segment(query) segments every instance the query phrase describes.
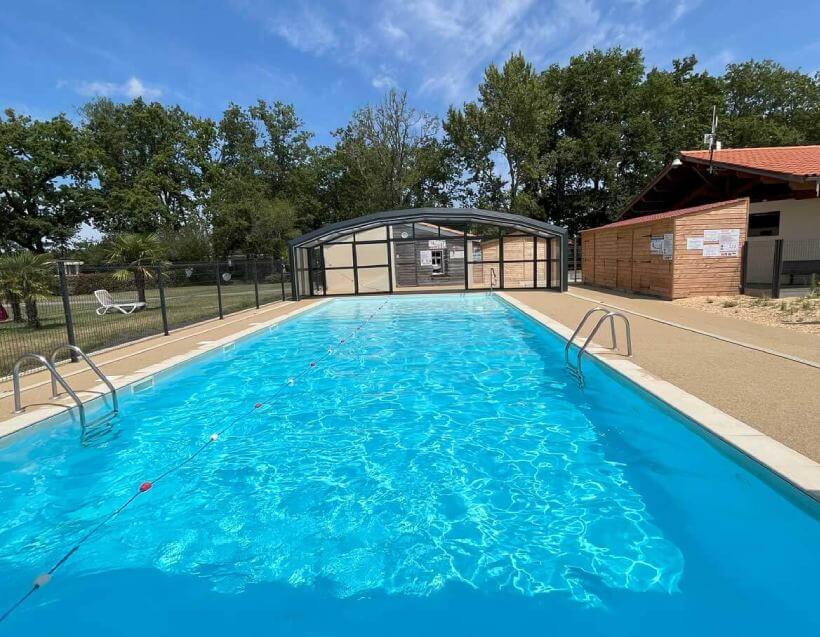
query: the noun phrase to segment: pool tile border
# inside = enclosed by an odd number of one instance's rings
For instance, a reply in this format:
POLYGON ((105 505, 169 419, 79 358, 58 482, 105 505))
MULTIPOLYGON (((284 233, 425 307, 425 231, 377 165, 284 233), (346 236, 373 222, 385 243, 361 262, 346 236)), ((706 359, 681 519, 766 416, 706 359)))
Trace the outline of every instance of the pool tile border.
MULTIPOLYGON (((587 349, 588 353, 605 366, 616 372, 704 429, 820 502, 820 464, 671 383, 655 376, 632 361, 611 352, 608 348, 594 346, 587 349)), ((572 335, 572 329, 520 301, 502 292, 496 292, 500 298, 567 341, 572 335)))
MULTIPOLYGON (((108 377, 118 392, 151 377, 157 377, 172 370, 178 366, 229 344, 235 343, 247 337, 283 322, 306 311, 327 303, 331 299, 321 299, 315 302, 295 309, 265 321, 251 323, 245 329, 220 339, 199 341, 195 343, 189 351, 169 358, 159 363, 147 366, 127 375, 112 375, 108 377)), ((32 410, 0 422, 0 440, 27 428, 40 424, 66 414, 71 420, 76 418, 71 403, 56 402, 51 405, 35 405, 32 410)), ((108 396, 106 384, 100 383, 90 388, 77 392, 84 405, 88 408, 90 404, 100 400, 105 401, 108 396)))

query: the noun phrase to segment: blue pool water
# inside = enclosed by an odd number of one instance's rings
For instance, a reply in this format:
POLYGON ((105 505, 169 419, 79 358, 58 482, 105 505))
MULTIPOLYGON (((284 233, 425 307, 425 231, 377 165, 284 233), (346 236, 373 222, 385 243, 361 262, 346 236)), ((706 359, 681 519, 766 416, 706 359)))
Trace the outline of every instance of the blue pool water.
POLYGON ((0 449, 0 605, 5 609, 84 534, 148 480, 196 449, 214 431, 250 409, 251 413, 192 461, 141 496, 80 550, 0 627, 0 635, 221 635, 242 633, 292 635, 421 635, 577 634, 581 635, 806 634, 819 628, 820 514, 816 503, 698 431, 696 427, 587 360, 584 391, 569 378, 563 364, 562 341, 497 298, 485 295, 392 297, 352 339, 349 335, 384 299, 338 299, 237 344, 232 352, 211 354, 162 378, 153 390, 123 397, 114 435, 98 446, 82 447, 76 424, 46 427, 8 439, 0 449), (279 392, 272 402, 253 412, 253 404, 279 392))

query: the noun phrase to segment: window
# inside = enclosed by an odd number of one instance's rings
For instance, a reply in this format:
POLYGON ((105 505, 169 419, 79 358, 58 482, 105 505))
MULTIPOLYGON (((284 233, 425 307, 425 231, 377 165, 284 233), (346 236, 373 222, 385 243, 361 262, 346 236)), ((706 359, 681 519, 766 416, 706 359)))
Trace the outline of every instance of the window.
POLYGON ((446 273, 444 266, 444 259, 443 250, 432 250, 431 253, 433 275, 441 275, 446 273))
POLYGON ((755 213, 749 215, 748 237, 775 236, 779 235, 780 213, 778 210, 773 212, 755 213))

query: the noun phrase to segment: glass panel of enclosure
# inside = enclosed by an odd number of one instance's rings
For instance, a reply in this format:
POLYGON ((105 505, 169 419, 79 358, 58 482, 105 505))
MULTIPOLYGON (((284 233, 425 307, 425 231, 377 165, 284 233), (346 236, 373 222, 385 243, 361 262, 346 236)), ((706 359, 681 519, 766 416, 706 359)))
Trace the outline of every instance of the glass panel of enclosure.
POLYGON ((370 228, 334 238, 312 249, 296 249, 296 270, 303 293, 324 294, 358 294, 430 290, 508 288, 560 288, 560 239, 535 236, 518 230, 490 225, 432 221, 417 221, 412 223, 398 223, 370 228))

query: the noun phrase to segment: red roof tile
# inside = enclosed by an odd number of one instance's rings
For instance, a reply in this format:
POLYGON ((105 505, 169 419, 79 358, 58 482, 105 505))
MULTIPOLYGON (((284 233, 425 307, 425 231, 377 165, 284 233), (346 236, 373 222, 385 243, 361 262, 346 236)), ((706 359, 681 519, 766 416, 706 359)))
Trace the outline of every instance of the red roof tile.
POLYGON ((731 205, 745 201, 745 198, 736 199, 706 204, 692 207, 657 213, 642 216, 614 222, 609 224, 581 231, 583 232, 606 229, 634 225, 664 219, 673 218, 686 215, 710 210, 716 208, 731 205))
MULTIPOLYGON (((713 162, 725 165, 787 175, 791 175, 808 178, 820 176, 820 145, 809 145, 805 146, 750 148, 727 149, 715 150, 712 158, 713 162)), ((707 150, 681 151, 681 156, 708 162, 710 151, 707 150)))

